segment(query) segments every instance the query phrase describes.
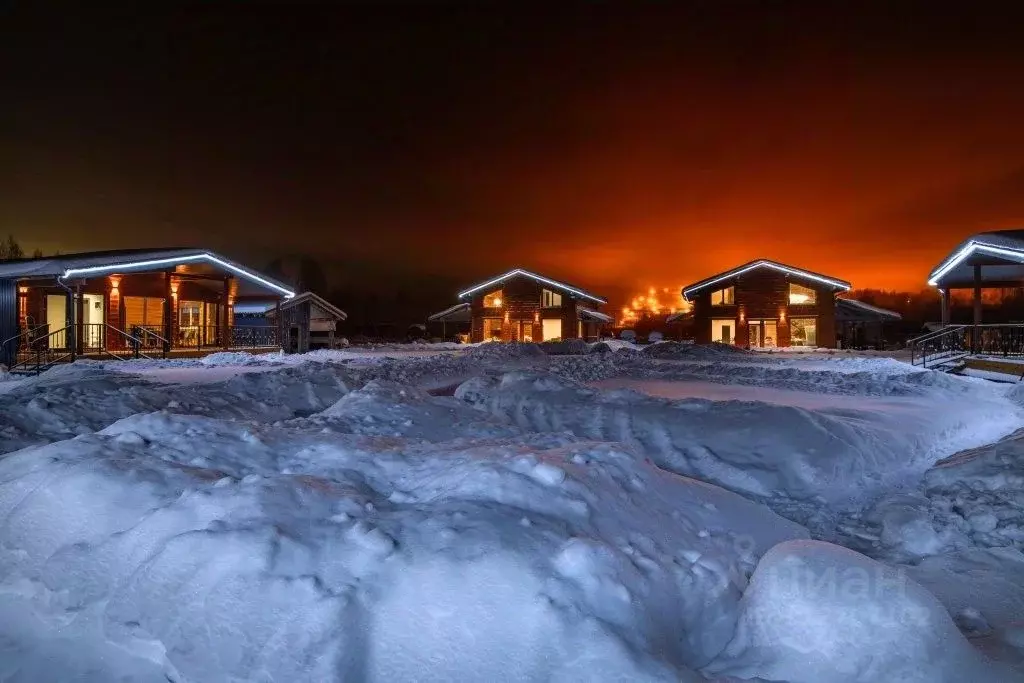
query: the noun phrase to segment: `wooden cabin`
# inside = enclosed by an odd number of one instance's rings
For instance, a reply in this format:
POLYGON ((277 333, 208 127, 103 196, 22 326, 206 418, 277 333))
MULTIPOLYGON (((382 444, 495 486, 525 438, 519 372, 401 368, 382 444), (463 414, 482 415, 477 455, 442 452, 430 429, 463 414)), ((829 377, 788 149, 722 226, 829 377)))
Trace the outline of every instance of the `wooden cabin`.
POLYGON ((521 269, 515 269, 459 292, 460 304, 430 317, 431 322, 444 322, 449 318, 469 316, 470 342, 495 341, 514 341, 535 342, 578 338, 588 340, 598 340, 602 328, 612 322, 612 317, 600 311, 600 307, 607 303, 605 299, 574 286, 521 269))
POLYGON ((151 351, 163 354, 188 352, 192 355, 232 348, 260 349, 281 347, 276 326, 235 325, 234 307, 258 303, 264 307, 277 305, 295 296, 289 286, 210 251, 198 249, 155 249, 94 252, 0 262, 0 362, 10 366, 23 362, 28 355, 44 356, 51 362, 86 355, 110 356, 151 351))
POLYGON ((730 270, 716 274, 683 288, 682 296, 693 304, 694 336, 697 343, 716 342, 746 347, 781 347, 798 346, 834 348, 836 344, 836 295, 850 289, 850 284, 839 279, 765 259, 761 259, 740 265, 730 270))

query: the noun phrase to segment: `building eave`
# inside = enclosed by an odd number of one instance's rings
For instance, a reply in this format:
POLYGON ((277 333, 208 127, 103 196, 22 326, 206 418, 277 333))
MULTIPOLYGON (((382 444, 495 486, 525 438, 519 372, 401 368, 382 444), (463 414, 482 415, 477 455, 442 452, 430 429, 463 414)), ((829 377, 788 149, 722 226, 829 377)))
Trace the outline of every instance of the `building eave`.
POLYGON ((523 269, 516 268, 488 281, 476 285, 457 294, 457 298, 462 299, 474 293, 500 283, 517 276, 524 276, 568 293, 602 304, 607 304, 607 300, 565 283, 550 279, 523 269))
POLYGON ((847 291, 851 290, 851 284, 845 281, 766 259, 759 259, 718 274, 684 287, 681 292, 684 299, 691 301, 690 297, 700 291, 720 282, 742 275, 750 271, 760 268, 768 268, 791 275, 819 282, 828 285, 838 291, 847 291))

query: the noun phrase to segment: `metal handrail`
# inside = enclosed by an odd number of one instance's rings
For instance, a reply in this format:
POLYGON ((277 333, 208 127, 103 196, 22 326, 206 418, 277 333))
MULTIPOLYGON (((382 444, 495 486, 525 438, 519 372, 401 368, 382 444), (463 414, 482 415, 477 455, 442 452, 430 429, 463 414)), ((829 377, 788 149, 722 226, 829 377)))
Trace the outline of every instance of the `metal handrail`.
POLYGON ((138 358, 142 357, 151 360, 156 360, 148 355, 141 352, 142 340, 119 329, 109 324, 105 324, 105 327, 114 332, 120 335, 130 342, 134 357, 138 358))
POLYGON ((72 353, 67 351, 67 332, 70 326, 66 326, 42 336, 33 338, 30 344, 30 353, 35 352, 23 361, 15 363, 8 369, 12 371, 22 367, 29 368, 33 359, 35 363, 34 370, 37 375, 63 359, 73 357, 72 353), (60 334, 64 334, 65 346, 65 351, 62 355, 51 358, 49 354, 51 348, 48 339, 60 334))
POLYGON ((950 325, 938 331, 909 340, 908 344, 911 351, 911 364, 925 367, 937 361, 942 365, 948 366, 952 362, 976 353, 983 353, 1001 355, 1024 355, 1024 323, 990 323, 975 325, 950 325))

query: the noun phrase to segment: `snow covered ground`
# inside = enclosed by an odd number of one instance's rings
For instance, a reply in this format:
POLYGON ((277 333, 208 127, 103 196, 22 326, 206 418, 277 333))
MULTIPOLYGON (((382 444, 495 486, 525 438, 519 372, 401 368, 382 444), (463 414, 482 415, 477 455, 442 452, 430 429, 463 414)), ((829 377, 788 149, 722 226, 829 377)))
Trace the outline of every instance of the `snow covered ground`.
POLYGON ((451 681, 740 681, 829 683, 1024 681, 1024 431, 1024 394, 1015 387, 919 370, 889 357, 817 354, 750 354, 727 348, 664 343, 642 349, 617 342, 574 356, 576 348, 527 345, 423 346, 317 352, 301 356, 222 354, 193 360, 81 362, 33 378, 0 380, 0 577, 0 681, 451 681))

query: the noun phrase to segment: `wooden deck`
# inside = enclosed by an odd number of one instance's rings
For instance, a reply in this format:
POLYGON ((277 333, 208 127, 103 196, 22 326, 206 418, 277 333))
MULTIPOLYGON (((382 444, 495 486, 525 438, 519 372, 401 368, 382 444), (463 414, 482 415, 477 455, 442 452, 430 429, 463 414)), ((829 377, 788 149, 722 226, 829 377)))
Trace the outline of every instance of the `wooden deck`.
POLYGON ((1007 375, 1007 380, 1012 381, 1019 380, 1024 374, 1024 359, 1005 359, 968 357, 964 361, 964 367, 968 369, 998 373, 1007 375))

